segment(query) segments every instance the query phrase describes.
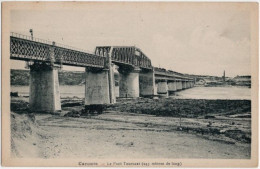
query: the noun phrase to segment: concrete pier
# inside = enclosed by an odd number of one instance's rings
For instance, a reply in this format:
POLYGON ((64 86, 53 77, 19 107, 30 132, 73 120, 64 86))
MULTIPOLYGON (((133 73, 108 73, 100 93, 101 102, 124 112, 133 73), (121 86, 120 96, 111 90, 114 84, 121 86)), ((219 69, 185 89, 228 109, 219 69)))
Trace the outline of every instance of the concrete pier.
POLYGON ((177 91, 182 90, 182 83, 179 79, 177 82, 177 91))
POLYGON ((173 92, 177 91, 177 82, 175 81, 171 82, 168 82, 168 90, 169 92, 173 92))
POLYGON ((187 88, 186 83, 186 81, 182 81, 182 89, 186 89, 187 88))
POLYGON ((157 92, 159 95, 166 96, 167 98, 168 94, 168 86, 167 81, 161 81, 159 82, 158 83, 157 92))
POLYGON ((139 84, 140 96, 152 96, 158 93, 155 93, 155 78, 154 71, 152 70, 148 70, 146 71, 141 71, 139 74, 139 84))
POLYGON ((31 111, 37 111, 54 112, 59 111, 61 110, 60 95, 59 87, 58 70, 59 68, 52 65, 48 65, 47 63, 34 63, 34 64, 30 66, 30 83, 29 106, 31 111))
POLYGON ((139 97, 139 75, 140 69, 138 68, 134 68, 123 66, 125 67, 119 67, 118 71, 119 73, 119 97, 125 97, 123 98, 134 97, 139 97))
MULTIPOLYGON (((116 102, 115 94, 114 91, 115 91, 114 86, 115 88, 114 83, 111 84, 112 88, 112 90, 110 90, 109 79, 109 69, 100 69, 90 68, 86 68, 85 78, 86 82, 85 87, 85 106, 93 105, 94 106, 95 105, 112 104, 116 102)), ((110 80, 113 82, 114 82, 114 80, 110 80)))

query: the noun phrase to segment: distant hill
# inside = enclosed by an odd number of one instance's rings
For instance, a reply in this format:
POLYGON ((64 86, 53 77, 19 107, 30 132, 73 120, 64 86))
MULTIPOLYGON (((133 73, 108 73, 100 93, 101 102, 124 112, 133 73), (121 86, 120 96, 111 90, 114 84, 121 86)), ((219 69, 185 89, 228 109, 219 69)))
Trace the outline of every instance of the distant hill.
MULTIPOLYGON (((85 72, 73 71, 59 71, 59 84, 62 85, 84 85, 85 83, 85 78, 84 80, 85 72)), ((11 85, 29 86, 29 70, 11 70, 11 85)), ((118 75, 116 74, 115 73, 116 85, 118 85, 117 80, 118 82, 118 75)))
MULTIPOLYGON (((59 71, 59 81, 60 85, 81 85, 85 83, 84 74, 84 72, 65 71, 59 71)), ((29 85, 29 70, 11 70, 11 85, 19 85, 24 86, 29 85)))
POLYGON ((19 85, 24 86, 29 85, 29 70, 11 70, 10 75, 11 73, 10 77, 11 75, 10 79, 11 77, 11 85, 19 85))
MULTIPOLYGON (((85 72, 73 71, 65 71, 61 70, 60 72, 59 70, 59 84, 62 85, 83 85, 85 84, 85 80, 84 75, 85 77, 85 72)), ((15 85, 28 86, 29 84, 29 70, 11 70, 11 85, 15 85)), ((251 86, 251 76, 237 76, 234 78, 226 77, 227 82, 233 85, 246 86, 251 86)), ((195 75, 189 75, 190 77, 195 78, 196 78, 196 83, 197 83, 201 80, 202 80, 208 83, 211 82, 222 82, 224 78, 215 76, 195 75)), ((118 86, 118 78, 119 80, 118 74, 115 74, 115 85, 118 86)))

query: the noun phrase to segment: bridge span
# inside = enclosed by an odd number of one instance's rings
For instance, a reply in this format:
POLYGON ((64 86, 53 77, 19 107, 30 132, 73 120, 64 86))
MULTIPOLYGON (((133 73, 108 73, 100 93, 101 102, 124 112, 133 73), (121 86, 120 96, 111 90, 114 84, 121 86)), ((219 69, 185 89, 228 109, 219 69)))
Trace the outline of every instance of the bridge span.
POLYGON ((10 59, 28 61, 30 70, 30 90, 29 103, 31 111, 40 111, 55 112, 61 110, 60 96, 58 74, 58 70, 62 68, 62 65, 85 67, 85 106, 86 110, 96 108, 101 105, 108 104, 112 104, 116 102, 114 72, 116 66, 119 73, 119 97, 149 97, 158 95, 168 97, 169 94, 182 90, 190 88, 194 86, 194 79, 186 75, 169 70, 153 67, 150 59, 138 48, 134 46, 97 46, 93 53, 67 46, 57 43, 15 33, 11 33, 10 40, 10 59))

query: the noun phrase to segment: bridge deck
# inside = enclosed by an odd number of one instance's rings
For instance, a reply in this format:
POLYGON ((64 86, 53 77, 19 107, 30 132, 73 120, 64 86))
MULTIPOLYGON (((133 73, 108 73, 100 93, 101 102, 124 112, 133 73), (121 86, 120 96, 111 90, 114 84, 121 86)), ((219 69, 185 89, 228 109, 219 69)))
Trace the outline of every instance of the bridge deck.
POLYGON ((53 61, 54 63, 66 65, 85 67, 96 67, 103 68, 105 65, 106 58, 104 57, 72 49, 56 46, 54 44, 52 45, 46 41, 45 42, 34 40, 30 40, 18 37, 12 36, 10 38, 10 58, 12 59, 30 61, 53 61))
POLYGON ((95 54, 90 53, 74 48, 69 47, 61 44, 48 41, 23 35, 12 33, 10 37, 10 58, 12 59, 30 61, 52 61, 55 63, 66 65, 85 67, 96 67, 105 68, 107 59, 109 53, 111 53, 112 62, 125 65, 130 65, 135 67, 139 67, 145 69, 152 69, 152 67, 150 59, 142 53, 140 49, 133 47, 117 47, 105 46, 96 48, 95 54), (138 51, 139 55, 135 53, 138 51))
POLYGON ((84 67, 89 67, 102 68, 106 67, 109 53, 111 56, 111 60, 118 65, 127 65, 144 69, 154 69, 155 75, 157 79, 171 79, 193 80, 193 78, 189 77, 177 72, 171 71, 167 71, 164 69, 157 68, 153 68, 151 61, 140 49, 134 46, 97 46, 94 54, 78 49, 67 46, 57 43, 32 37, 14 33, 11 33, 10 40, 10 58, 17 60, 32 61, 53 62, 53 63, 73 66, 84 67))

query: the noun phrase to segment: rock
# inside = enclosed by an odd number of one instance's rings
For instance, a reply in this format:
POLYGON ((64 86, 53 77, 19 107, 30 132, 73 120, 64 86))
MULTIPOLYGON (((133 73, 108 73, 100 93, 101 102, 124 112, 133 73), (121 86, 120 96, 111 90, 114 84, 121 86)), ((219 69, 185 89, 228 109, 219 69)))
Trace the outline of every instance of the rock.
POLYGON ((216 117, 211 115, 207 115, 203 117, 206 119, 210 119, 211 117, 211 119, 216 117))
POLYGON ((10 96, 13 97, 19 97, 18 94, 18 92, 10 92, 10 96))

